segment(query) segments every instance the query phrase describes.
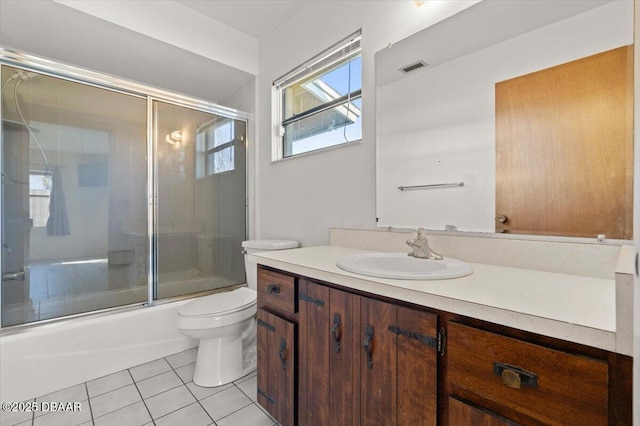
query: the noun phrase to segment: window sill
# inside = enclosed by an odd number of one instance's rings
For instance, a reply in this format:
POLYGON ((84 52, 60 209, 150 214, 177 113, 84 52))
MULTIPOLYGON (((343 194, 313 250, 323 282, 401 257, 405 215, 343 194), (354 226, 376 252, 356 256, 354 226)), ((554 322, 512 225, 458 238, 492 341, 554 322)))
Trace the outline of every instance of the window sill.
POLYGON ((338 149, 346 148, 354 145, 358 145, 362 143, 362 139, 356 140, 327 147, 305 152, 303 153, 293 155, 288 157, 284 157, 276 160, 271 160, 271 164, 279 163, 285 161, 287 161, 303 157, 305 157, 330 151, 338 149))

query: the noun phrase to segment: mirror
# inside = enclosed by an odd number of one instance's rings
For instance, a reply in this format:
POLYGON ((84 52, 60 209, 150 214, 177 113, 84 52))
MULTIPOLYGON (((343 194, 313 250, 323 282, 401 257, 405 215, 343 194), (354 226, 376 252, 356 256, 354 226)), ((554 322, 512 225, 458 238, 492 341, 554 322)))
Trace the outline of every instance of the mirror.
MULTIPOLYGON (((497 187, 501 179, 501 164, 496 158, 496 84, 546 70, 633 43, 633 1, 558 1, 550 8, 546 2, 521 0, 517 1, 483 1, 376 53, 377 113, 377 208, 378 226, 414 228, 420 226, 433 230, 454 230, 474 232, 499 232, 505 230, 497 219, 502 214, 496 211, 497 187)), ((620 174, 622 192, 614 195, 632 206, 632 154, 620 174)), ((569 229, 550 230, 525 228, 517 233, 584 236, 569 229)), ((534 181, 520 181, 516 193, 529 194, 534 181)), ((572 192, 585 200, 591 187, 586 184, 572 192)), ((549 198, 562 197, 557 186, 548 191, 549 198)), ((632 211, 630 206, 624 213, 623 221, 631 222, 632 211)), ((583 173, 591 173, 589 164, 582 164, 583 173)), ((632 56, 628 80, 632 82, 632 56)), ((628 131, 629 145, 632 150, 632 134, 628 131)))

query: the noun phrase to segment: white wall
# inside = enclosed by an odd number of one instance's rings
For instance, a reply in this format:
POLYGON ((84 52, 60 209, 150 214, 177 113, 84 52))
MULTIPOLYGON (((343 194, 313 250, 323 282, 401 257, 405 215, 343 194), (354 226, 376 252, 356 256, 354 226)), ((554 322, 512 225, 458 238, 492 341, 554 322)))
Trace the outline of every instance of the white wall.
POLYGON ((419 30, 471 5, 476 1, 431 1, 418 8, 412 1, 324 1, 320 2, 306 2, 275 29, 260 38, 257 117, 258 145, 256 155, 256 208, 257 226, 252 236, 262 238, 285 238, 298 240, 305 246, 329 243, 329 226, 348 227, 375 227, 375 173, 376 161, 375 138, 375 52, 410 35, 419 30), (363 143, 271 163, 272 128, 271 123, 271 82, 359 28, 363 31, 362 47, 363 143))
POLYGON ((59 3, 170 44, 205 57, 237 68, 252 74, 257 74, 258 41, 252 37, 220 22, 212 20, 200 13, 175 1, 157 0, 115 2, 107 0, 53 0, 59 3), (224 40, 224 43, 216 43, 211 40, 224 40))
MULTIPOLYGON (((199 37, 192 42, 208 46, 208 56, 186 50, 185 47, 196 48, 182 45, 177 41, 171 44, 71 8, 50 0, 1 0, 0 5, 0 45, 100 72, 105 73, 215 102, 228 96, 250 79, 252 75, 220 61, 224 60, 227 44, 237 46, 231 38, 199 37), (220 54, 213 55, 217 48, 220 54), (211 60, 212 55, 219 60, 211 60)), ((120 2, 132 3, 144 8, 149 6, 148 1, 120 2)), ((132 15, 135 19, 143 21, 150 15, 132 15)), ((186 25, 193 23, 181 19, 175 19, 186 25)))

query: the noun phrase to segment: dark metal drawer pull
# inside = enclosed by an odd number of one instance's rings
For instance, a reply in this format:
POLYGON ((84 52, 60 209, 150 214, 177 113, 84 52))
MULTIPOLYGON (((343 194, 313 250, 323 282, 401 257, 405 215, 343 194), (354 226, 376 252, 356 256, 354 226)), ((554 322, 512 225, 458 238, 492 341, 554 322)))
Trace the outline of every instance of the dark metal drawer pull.
POLYGON ((340 353, 341 346, 340 341, 340 335, 339 328, 341 325, 341 317, 339 313, 335 313, 334 316, 333 321, 333 325, 331 329, 331 333, 333 337, 334 340, 335 350, 336 353, 340 353))
POLYGON ((283 339, 281 342, 280 349, 278 353, 281 363, 283 370, 286 370, 286 363, 287 353, 286 340, 283 339))
POLYGON ((280 292, 280 286, 273 284, 269 284, 267 288, 267 293, 270 294, 279 294, 280 292))
POLYGON ((363 343, 363 345, 367 359, 367 365, 368 369, 373 369, 372 350, 372 341, 374 338, 374 328, 371 324, 366 324, 365 333, 365 337, 363 343))
POLYGON ((493 367, 494 374, 502 378, 502 383, 509 387, 516 389, 523 387, 538 388, 538 378, 537 374, 527 371, 512 365, 494 362, 493 367))

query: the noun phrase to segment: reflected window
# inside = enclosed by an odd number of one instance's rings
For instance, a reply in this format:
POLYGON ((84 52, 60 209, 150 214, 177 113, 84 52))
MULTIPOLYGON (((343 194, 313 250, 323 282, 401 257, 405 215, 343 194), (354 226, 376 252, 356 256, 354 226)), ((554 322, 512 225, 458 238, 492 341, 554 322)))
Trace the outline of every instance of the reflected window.
POLYGON ((234 121, 230 119, 225 119, 222 121, 217 121, 213 123, 208 123, 199 129, 198 134, 198 151, 205 161, 199 161, 198 176, 200 178, 235 170, 235 136, 234 121))
POLYGON ((52 184, 52 177, 50 172, 38 171, 30 171, 29 176, 29 198, 30 218, 33 227, 46 227, 47 222, 49 215, 49 206, 52 184))

